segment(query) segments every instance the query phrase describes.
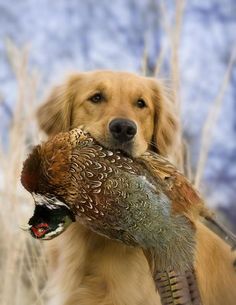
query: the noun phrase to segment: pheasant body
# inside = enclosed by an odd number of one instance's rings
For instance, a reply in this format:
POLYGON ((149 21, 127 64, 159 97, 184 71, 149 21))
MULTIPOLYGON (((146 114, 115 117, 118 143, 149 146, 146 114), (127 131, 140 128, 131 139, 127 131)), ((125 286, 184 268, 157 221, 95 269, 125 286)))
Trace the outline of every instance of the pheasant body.
MULTIPOLYGON (((33 195, 36 207, 42 205, 51 211, 57 209, 61 225, 69 214, 66 209, 73 215, 71 219, 76 220, 92 230, 109 238, 118 240, 130 246, 142 247, 150 265, 154 278, 158 278, 158 271, 176 270, 178 275, 192 270, 194 259, 195 233, 194 219, 203 209, 203 202, 187 180, 165 159, 153 153, 146 153, 139 158, 133 159, 118 151, 114 152, 107 149, 100 145, 87 133, 79 129, 74 129, 69 132, 61 133, 34 149, 24 164, 21 180, 25 188, 33 195)), ((187 302, 177 304, 192 304, 190 294, 187 302)), ((167 299, 171 298, 168 292, 167 299)), ((177 296, 181 295, 181 289, 177 296)), ((33 216, 37 218, 37 213, 33 216)))
POLYGON ((31 155, 25 163, 22 175, 22 183, 31 193, 44 195, 49 201, 53 196, 69 207, 75 216, 77 220, 96 232, 113 239, 119 240, 131 246, 141 246, 145 249, 155 249, 159 254, 164 270, 167 266, 187 268, 193 260, 194 240, 194 225, 191 217, 202 207, 202 203, 197 194, 184 178, 182 184, 176 180, 183 177, 168 161, 161 157, 148 152, 140 158, 134 160, 124 155, 119 151, 113 152, 101 146, 88 134, 78 129, 69 132, 60 134, 40 146, 36 147, 31 155), (186 188, 194 200, 190 202, 178 191, 178 196, 173 195, 177 187, 182 188, 182 193, 186 188), (153 169, 146 165, 151 157, 153 163, 159 163, 155 168, 155 175, 149 172, 153 169), (157 168, 163 168, 158 175, 157 168), (189 207, 191 207, 191 213, 189 213, 189 207))

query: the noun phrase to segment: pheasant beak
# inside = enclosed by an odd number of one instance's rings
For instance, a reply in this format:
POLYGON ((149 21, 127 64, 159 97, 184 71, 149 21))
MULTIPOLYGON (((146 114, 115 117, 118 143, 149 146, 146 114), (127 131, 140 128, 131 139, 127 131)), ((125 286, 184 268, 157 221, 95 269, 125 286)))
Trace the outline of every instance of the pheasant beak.
POLYGON ((24 231, 29 231, 31 229, 32 225, 26 224, 21 225, 19 226, 21 230, 22 229, 24 231))

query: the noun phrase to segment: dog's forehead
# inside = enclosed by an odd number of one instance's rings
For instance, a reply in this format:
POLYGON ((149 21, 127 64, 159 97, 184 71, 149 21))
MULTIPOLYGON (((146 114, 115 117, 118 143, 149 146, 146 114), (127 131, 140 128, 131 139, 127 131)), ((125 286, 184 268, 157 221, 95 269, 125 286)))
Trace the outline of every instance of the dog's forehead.
POLYGON ((136 74, 130 72, 126 72, 114 71, 105 70, 103 71, 96 71, 84 73, 83 77, 81 79, 84 84, 89 88, 104 90, 109 90, 109 88, 115 89, 115 88, 119 89, 121 88, 124 92, 127 88, 130 94, 133 90, 134 93, 138 91, 140 93, 144 91, 146 92, 152 90, 152 83, 148 77, 140 76, 136 74))

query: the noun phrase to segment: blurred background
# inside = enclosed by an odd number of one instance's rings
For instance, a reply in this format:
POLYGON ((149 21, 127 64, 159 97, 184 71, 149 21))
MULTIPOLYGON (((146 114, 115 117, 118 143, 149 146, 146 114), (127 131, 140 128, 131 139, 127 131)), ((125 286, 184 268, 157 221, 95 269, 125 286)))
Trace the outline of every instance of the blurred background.
POLYGON ((59 0, 55 1, 43 0, 0 0, 0 197, 0 219, 2 227, 0 233, 0 271, 2 282, 0 286, 0 305, 45 304, 45 286, 47 278, 43 245, 18 229, 20 223, 26 222, 33 208, 31 199, 21 186, 19 180, 23 160, 30 148, 40 140, 40 134, 37 128, 34 112, 44 96, 54 84, 60 83, 69 72, 103 69, 125 70, 166 80, 174 94, 181 118, 183 135, 187 143, 188 151, 188 175, 195 185, 205 197, 208 206, 217 210, 218 215, 229 228, 236 231, 236 79, 236 0, 179 0, 173 1, 163 0, 59 0))

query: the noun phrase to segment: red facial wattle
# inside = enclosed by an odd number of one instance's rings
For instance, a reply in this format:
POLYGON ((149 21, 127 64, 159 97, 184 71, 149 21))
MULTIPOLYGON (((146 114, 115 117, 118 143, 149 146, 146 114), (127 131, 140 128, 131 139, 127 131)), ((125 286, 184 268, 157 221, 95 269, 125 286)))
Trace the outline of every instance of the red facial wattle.
POLYGON ((47 223, 41 223, 36 226, 32 226, 31 228, 31 232, 32 231, 36 238, 40 238, 44 236, 48 230, 49 226, 47 223))

